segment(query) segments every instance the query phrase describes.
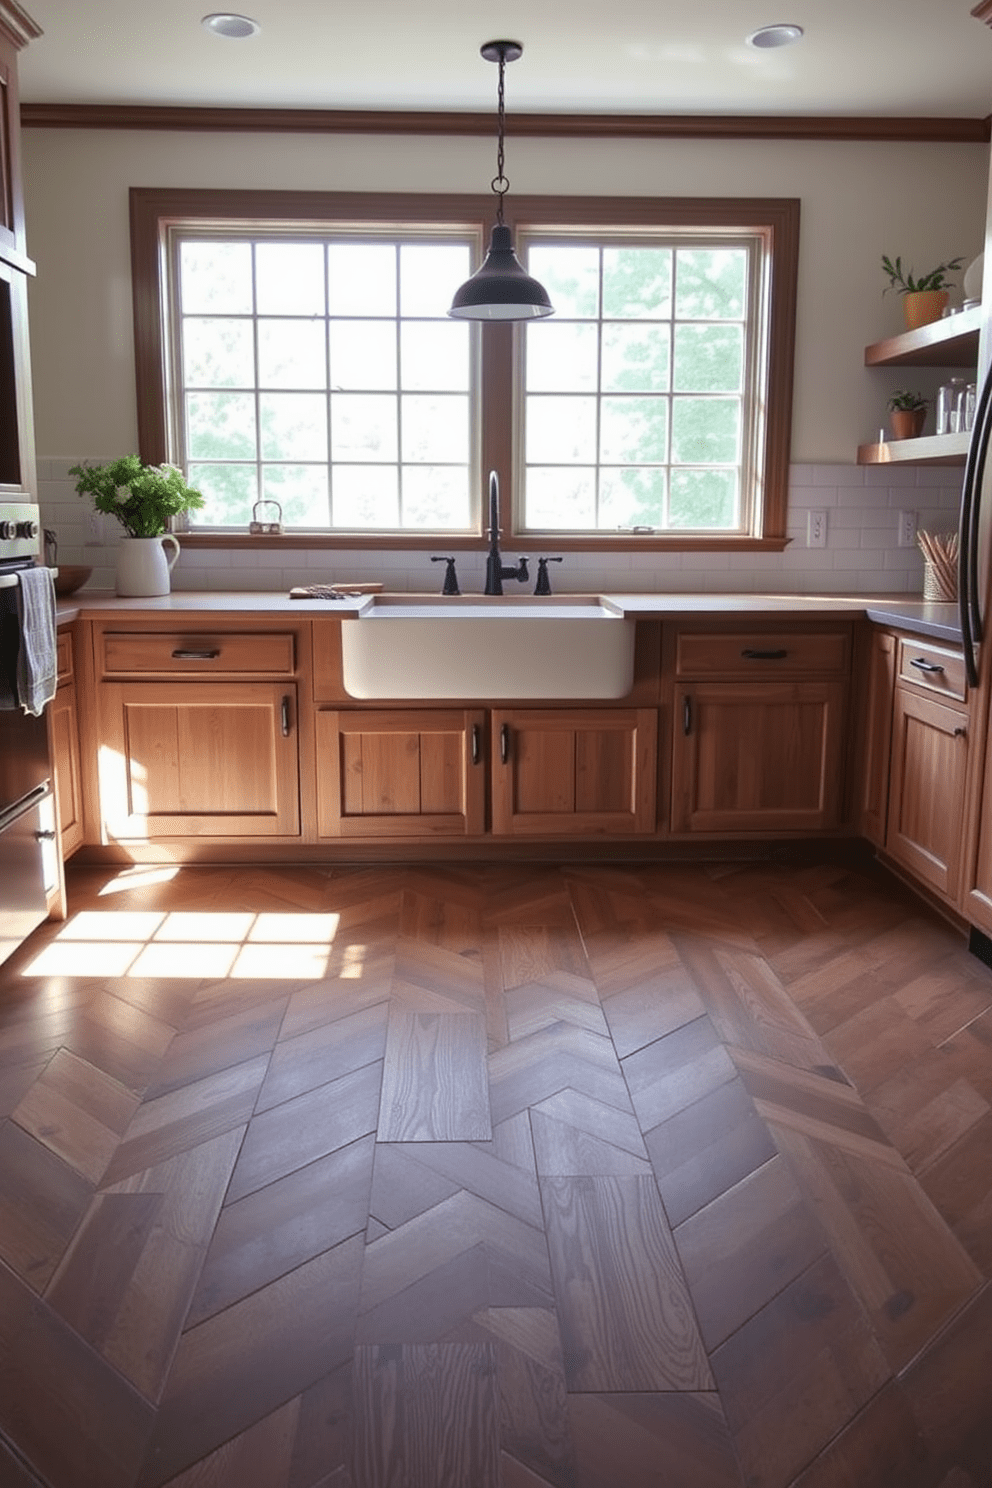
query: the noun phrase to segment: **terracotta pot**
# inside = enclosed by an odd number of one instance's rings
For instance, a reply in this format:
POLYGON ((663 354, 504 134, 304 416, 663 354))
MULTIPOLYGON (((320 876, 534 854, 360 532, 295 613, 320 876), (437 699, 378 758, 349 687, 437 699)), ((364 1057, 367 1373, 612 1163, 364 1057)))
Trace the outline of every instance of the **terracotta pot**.
POLYGON ((948 302, 949 296, 947 290, 932 290, 903 294, 903 307, 906 326, 910 331, 939 320, 948 302))
POLYGON ((926 408, 911 410, 890 410, 889 419, 892 438, 898 440, 918 437, 922 432, 926 417, 926 408))

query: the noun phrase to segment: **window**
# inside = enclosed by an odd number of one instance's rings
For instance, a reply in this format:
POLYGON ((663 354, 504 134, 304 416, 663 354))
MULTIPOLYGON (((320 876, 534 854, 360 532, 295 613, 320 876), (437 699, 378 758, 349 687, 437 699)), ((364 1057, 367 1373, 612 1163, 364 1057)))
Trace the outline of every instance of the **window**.
POLYGON ((208 498, 192 537, 237 542, 259 501, 278 500, 287 534, 307 543, 477 547, 482 537, 485 474, 497 468, 515 535, 552 535, 558 547, 780 547, 784 545, 799 205, 790 201, 516 198, 505 203, 520 255, 551 292, 557 315, 547 322, 517 327, 454 322, 445 315, 452 293, 482 256, 493 202, 488 198, 136 190, 131 192, 139 426, 143 458, 180 463, 208 498))

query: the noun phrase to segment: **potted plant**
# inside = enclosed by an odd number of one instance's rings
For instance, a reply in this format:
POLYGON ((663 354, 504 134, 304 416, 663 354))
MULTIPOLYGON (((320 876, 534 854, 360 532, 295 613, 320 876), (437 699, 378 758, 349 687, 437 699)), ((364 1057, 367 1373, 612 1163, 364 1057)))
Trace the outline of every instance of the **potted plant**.
POLYGON ((117 594, 141 596, 168 594, 170 573, 179 555, 179 543, 167 529, 171 518, 185 511, 204 507, 203 494, 187 485, 181 470, 173 465, 147 466, 135 455, 128 455, 103 465, 93 466, 86 464, 71 467, 69 473, 76 477, 76 494, 91 496, 97 511, 117 518, 127 535, 121 539, 117 561, 117 594), (168 562, 162 544, 171 544, 174 551, 168 562))
POLYGON ((916 391, 900 389, 894 392, 888 402, 890 425, 893 439, 898 440, 917 437, 921 434, 925 420, 928 399, 916 391))
POLYGON ((963 257, 957 257, 917 277, 912 271, 904 272, 900 256, 893 261, 884 253, 881 260, 883 271, 889 278, 889 284, 884 294, 894 287, 903 297, 903 309, 907 329, 916 329, 939 319, 947 305, 949 284, 946 277, 948 273, 958 270, 963 262, 963 257))

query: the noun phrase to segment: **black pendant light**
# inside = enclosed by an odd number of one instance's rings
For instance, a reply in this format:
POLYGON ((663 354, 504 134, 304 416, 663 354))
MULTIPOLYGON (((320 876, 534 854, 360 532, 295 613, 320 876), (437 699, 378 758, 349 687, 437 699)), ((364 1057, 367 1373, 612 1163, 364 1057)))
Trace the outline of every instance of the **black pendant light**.
POLYGON ((517 60, 522 54, 522 44, 512 41, 493 41, 481 46, 481 56, 499 65, 497 174, 490 185, 498 197, 497 219, 492 231, 488 252, 482 266, 457 290, 448 315, 464 319, 514 321, 545 317, 554 313, 549 296, 541 284, 526 273, 514 252, 511 231, 503 222, 503 202, 509 183, 504 173, 504 79, 506 63, 517 60))

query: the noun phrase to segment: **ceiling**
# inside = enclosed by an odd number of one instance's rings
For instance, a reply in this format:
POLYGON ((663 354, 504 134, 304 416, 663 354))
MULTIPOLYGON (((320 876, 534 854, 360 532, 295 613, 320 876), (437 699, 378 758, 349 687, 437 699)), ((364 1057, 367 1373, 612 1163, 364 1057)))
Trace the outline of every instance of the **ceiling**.
POLYGON ((992 29, 970 14, 976 0, 688 0, 569 0, 507 0, 496 7, 469 0, 374 0, 370 6, 331 0, 235 0, 231 8, 260 22, 261 34, 245 41, 226 40, 206 31, 199 22, 218 0, 29 0, 25 8, 44 30, 19 59, 22 99, 31 103, 196 105, 363 109, 488 110, 494 106, 496 70, 478 56, 482 42, 507 35, 524 43, 524 55, 507 72, 507 111, 648 114, 696 113, 987 117, 992 111, 992 29), (791 21, 805 28, 804 40, 785 49, 760 51, 746 44, 745 35, 759 26, 791 21))

